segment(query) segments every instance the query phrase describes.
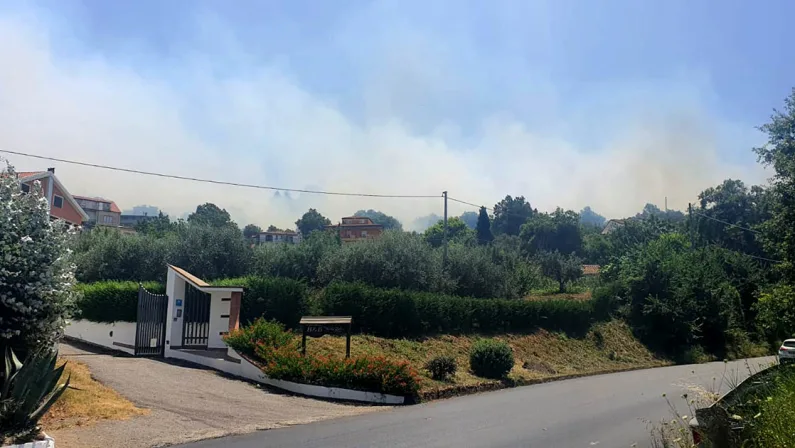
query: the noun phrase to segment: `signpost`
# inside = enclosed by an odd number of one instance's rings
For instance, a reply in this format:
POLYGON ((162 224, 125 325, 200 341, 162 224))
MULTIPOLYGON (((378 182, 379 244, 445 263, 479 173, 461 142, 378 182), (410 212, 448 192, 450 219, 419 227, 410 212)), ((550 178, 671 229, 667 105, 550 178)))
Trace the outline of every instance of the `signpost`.
POLYGON ((324 316, 314 317, 306 316, 301 318, 300 323, 302 330, 302 354, 305 355, 306 351, 306 340, 307 336, 317 338, 327 334, 340 336, 346 334, 346 358, 350 358, 350 345, 352 317, 348 316, 324 316))

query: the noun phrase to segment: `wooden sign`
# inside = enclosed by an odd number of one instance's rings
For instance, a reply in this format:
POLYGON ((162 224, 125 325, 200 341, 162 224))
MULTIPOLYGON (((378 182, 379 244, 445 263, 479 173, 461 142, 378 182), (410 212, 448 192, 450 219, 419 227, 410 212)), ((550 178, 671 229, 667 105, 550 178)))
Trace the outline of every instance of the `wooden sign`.
POLYGON ((300 324, 302 327, 302 354, 306 354, 306 340, 307 336, 315 338, 321 337, 324 335, 338 335, 336 336, 346 335, 346 357, 350 358, 350 337, 352 321, 352 317, 348 316, 328 316, 310 317, 301 317, 300 324))

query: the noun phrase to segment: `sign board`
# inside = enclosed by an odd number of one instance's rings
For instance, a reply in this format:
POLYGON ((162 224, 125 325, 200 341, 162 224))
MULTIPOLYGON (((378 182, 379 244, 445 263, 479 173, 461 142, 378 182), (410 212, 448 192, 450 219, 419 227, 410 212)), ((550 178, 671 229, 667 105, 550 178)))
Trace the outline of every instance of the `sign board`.
POLYGON ((176 305, 177 307, 181 307, 183 303, 183 300, 181 299, 176 299, 176 305))
POLYGON ((350 357, 350 336, 352 321, 352 317, 348 316, 322 316, 318 317, 302 317, 299 323, 302 328, 302 353, 305 354, 306 350, 306 340, 307 336, 317 338, 326 335, 346 336, 346 357, 350 357))

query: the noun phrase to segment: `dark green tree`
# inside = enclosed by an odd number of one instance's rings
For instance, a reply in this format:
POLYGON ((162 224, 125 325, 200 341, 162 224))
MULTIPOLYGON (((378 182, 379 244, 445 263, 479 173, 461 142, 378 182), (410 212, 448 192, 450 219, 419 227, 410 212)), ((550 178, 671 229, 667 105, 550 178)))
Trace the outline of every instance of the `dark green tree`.
POLYGON ((214 227, 236 226, 236 224, 232 221, 229 213, 225 210, 212 203, 206 203, 201 205, 197 206, 196 211, 188 216, 187 221, 192 224, 197 224, 206 225, 214 227))
MULTIPOLYGON (((467 226, 460 218, 456 217, 448 218, 448 231, 447 236, 448 242, 452 242, 465 243, 471 241, 474 235, 474 231, 467 226)), ((444 221, 440 220, 434 225, 427 229, 424 234, 424 238, 431 246, 436 247, 442 246, 444 239, 444 221)))
POLYGON ((135 227, 136 232, 143 234, 150 235, 163 236, 170 232, 175 231, 175 225, 170 220, 169 216, 164 214, 161 210, 154 219, 140 221, 135 227))
POLYGON ((470 211, 466 211, 460 216, 461 220, 465 222, 470 229, 475 229, 477 225, 479 214, 476 212, 470 211))
POLYGON ((503 234, 512 235, 519 235, 520 231, 522 225, 535 214, 535 211, 522 195, 514 198, 508 194, 506 197, 494 206, 494 216, 492 224, 492 230, 495 235, 503 234))
POLYGON ((355 213, 355 216, 368 217, 376 224, 381 224, 384 228, 384 230, 402 230, 402 225, 400 221, 393 217, 379 211, 371 209, 367 210, 360 210, 355 213))
POLYGON ((330 220, 322 215, 315 208, 311 208, 295 223, 297 229, 302 235, 307 236, 312 232, 318 230, 323 230, 326 226, 331 224, 330 220))
POLYGON ((738 180, 727 179, 721 184, 703 191, 699 196, 699 206, 694 210, 696 214, 693 219, 700 241, 719 245, 729 249, 759 256, 764 255, 761 245, 761 241, 757 240, 754 228, 769 217, 766 211, 766 205, 767 193, 760 187, 754 187, 749 190, 742 181, 738 180))
POLYGON ((481 207, 477 219, 477 223, 475 228, 476 236, 478 243, 482 245, 484 244, 488 244, 494 239, 493 235, 491 231, 491 224, 490 219, 485 207, 481 207))
POLYGON ((243 232, 243 236, 247 238, 249 238, 262 232, 262 228, 254 224, 249 224, 244 227, 243 232))
POLYGON ((567 211, 559 208, 551 214, 542 213, 535 216, 522 226, 520 237, 523 249, 525 253, 532 256, 539 252, 559 252, 565 255, 582 252, 582 236, 579 221, 579 215, 572 211, 567 211))
POLYGON ((284 230, 273 225, 269 225, 267 229, 268 232, 279 232, 284 231, 284 230))
POLYGON ((768 140, 765 145, 754 149, 762 165, 774 167, 775 174, 771 180, 771 217, 762 225, 764 245, 769 254, 782 261, 778 267, 790 282, 795 282, 795 168, 795 88, 793 88, 790 96, 786 98, 783 111, 775 110, 769 122, 759 129, 767 134, 768 140))

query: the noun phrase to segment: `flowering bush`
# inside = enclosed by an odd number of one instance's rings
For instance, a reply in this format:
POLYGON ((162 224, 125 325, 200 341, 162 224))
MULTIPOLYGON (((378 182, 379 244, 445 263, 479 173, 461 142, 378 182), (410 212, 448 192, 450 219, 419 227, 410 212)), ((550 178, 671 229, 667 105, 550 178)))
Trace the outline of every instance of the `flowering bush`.
POLYGON ((303 357, 298 350, 288 345, 277 348, 261 343, 256 346, 256 357, 263 362, 262 370, 270 378, 302 383, 400 395, 414 395, 419 389, 418 375, 407 362, 394 361, 381 356, 367 356, 355 358, 349 358, 307 355, 303 357))
POLYGON ((270 378, 300 383, 392 394, 399 395, 414 395, 419 389, 419 378, 416 371, 406 362, 395 361, 384 357, 367 356, 355 358, 348 358, 311 355, 302 356, 298 349, 298 340, 293 333, 284 330, 282 325, 274 322, 269 322, 259 319, 250 326, 232 332, 224 339, 231 347, 243 354, 252 357, 260 366, 263 372, 270 378))
POLYGON ((14 168, 8 165, 0 173, 0 345, 11 346, 22 357, 29 353, 52 348, 61 335, 66 319, 72 311, 76 293, 74 289, 74 267, 67 244, 71 230, 61 221, 51 221, 48 202, 38 182, 26 193, 22 192, 14 168))

